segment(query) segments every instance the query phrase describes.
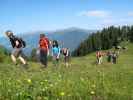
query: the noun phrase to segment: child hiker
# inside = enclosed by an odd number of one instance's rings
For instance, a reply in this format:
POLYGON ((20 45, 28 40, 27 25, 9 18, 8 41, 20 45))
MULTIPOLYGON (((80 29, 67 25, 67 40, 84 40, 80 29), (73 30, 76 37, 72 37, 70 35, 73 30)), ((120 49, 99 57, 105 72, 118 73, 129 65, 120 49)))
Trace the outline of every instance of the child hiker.
POLYGON ((70 52, 68 48, 62 48, 62 50, 61 50, 64 57, 65 66, 68 67, 69 65, 70 52))
POLYGON ((57 41, 55 39, 52 44, 52 52, 53 62, 55 66, 59 63, 60 52, 60 48, 57 41))

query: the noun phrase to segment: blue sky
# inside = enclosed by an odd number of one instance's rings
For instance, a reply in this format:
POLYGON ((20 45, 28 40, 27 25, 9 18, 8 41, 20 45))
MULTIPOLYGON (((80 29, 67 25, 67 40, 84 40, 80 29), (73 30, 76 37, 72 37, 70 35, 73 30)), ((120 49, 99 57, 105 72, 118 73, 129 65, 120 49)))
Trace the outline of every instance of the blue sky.
POLYGON ((101 29, 108 26, 113 25, 129 25, 133 24, 133 10, 132 3, 133 5, 133 0, 0 0, 0 35, 1 37, 6 30, 11 30, 15 32, 16 33, 21 33, 35 31, 44 30, 49 31, 58 29, 62 29, 72 27, 77 27, 87 29, 101 29))

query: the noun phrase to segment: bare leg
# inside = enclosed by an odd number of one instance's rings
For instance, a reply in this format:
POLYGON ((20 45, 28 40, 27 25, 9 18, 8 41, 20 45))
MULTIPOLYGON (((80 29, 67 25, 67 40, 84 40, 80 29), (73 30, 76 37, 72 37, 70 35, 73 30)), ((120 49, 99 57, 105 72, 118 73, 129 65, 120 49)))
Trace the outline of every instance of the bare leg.
POLYGON ((70 66, 69 65, 67 61, 66 63, 66 67, 70 66))
POLYGON ((26 63, 25 59, 23 57, 19 56, 20 61, 25 65, 26 63))
POLYGON ((16 61, 16 57, 12 54, 11 53, 11 58, 13 62, 13 63, 17 64, 16 61))

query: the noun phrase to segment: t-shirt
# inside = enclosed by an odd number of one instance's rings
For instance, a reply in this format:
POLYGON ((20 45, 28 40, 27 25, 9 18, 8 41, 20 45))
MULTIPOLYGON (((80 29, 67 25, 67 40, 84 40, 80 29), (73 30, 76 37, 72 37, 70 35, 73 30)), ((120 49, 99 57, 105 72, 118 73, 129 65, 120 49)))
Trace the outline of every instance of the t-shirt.
POLYGON ((53 47, 52 50, 53 55, 58 55, 60 52, 60 48, 58 47, 53 47))
POLYGON ((21 48, 22 47, 22 43, 20 39, 19 38, 15 36, 10 36, 12 37, 9 37, 11 44, 13 48, 21 48))
POLYGON ((48 51, 48 46, 47 39, 45 38, 40 38, 39 42, 40 48, 45 50, 48 51))

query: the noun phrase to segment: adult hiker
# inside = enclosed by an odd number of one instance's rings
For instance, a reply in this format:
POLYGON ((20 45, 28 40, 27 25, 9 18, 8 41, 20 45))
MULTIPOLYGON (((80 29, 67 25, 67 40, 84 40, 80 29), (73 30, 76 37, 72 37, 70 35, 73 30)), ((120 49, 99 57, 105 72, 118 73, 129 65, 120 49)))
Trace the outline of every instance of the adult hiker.
POLYGON ((69 65, 70 53, 69 49, 67 48, 62 48, 62 50, 61 50, 64 57, 65 66, 68 67, 69 65))
POLYGON ((56 40, 54 40, 52 44, 52 52, 53 62, 55 66, 59 63, 60 52, 60 48, 58 44, 58 41, 56 40))
POLYGON ((113 52, 109 51, 107 53, 107 62, 111 63, 112 61, 112 53, 113 52))
POLYGON ((96 52, 97 64, 102 64, 102 62, 103 56, 102 51, 99 50, 96 52))
POLYGON ((14 35, 12 31, 6 31, 5 33, 6 35, 9 39, 13 48, 11 55, 11 58, 14 64, 17 65, 18 63, 17 62, 17 58, 21 61, 24 67, 26 67, 27 63, 25 59, 22 57, 23 53, 22 50, 26 45, 25 41, 22 40, 22 38, 20 38, 14 35))
POLYGON ((115 64, 117 63, 117 60, 118 56, 115 50, 112 55, 112 63, 115 64))
POLYGON ((49 46, 48 42, 48 38, 46 38, 45 34, 40 34, 39 46, 40 52, 40 61, 44 68, 48 67, 47 66, 47 57, 49 53, 49 48, 48 44, 49 46))

